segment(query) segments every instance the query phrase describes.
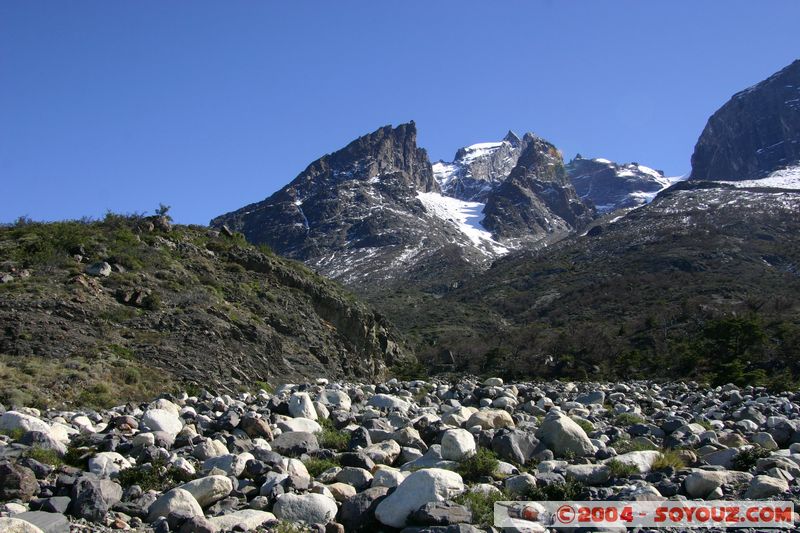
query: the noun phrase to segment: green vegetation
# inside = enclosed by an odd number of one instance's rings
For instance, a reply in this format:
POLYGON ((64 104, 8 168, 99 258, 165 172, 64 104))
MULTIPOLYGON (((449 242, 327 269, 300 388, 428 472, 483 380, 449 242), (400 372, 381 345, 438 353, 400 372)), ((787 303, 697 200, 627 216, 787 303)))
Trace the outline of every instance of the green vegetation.
POLYGON ((770 451, 760 446, 757 445, 747 449, 740 450, 734 457, 732 462, 734 471, 735 470, 746 472, 755 467, 759 459, 766 458, 772 455, 770 451))
POLYGON ((328 469, 340 466, 338 461, 331 459, 311 458, 304 462, 304 464, 310 475, 315 478, 328 469))
POLYGON ((652 469, 656 471, 670 469, 679 470, 686 467, 686 464, 680 455, 677 450, 663 450, 660 455, 652 465, 652 469))
POLYGON ((482 528, 488 528, 494 525, 494 503, 500 501, 510 501, 516 499, 505 492, 494 492, 487 494, 467 491, 461 494, 454 499, 456 503, 467 507, 472 512, 472 523, 482 528))
POLYGON ((320 447, 337 451, 346 451, 347 449, 350 438, 350 434, 345 431, 335 429, 330 419, 320 419, 319 422, 322 427, 322 432, 316 436, 320 447))
POLYGON ((645 422, 644 418, 639 415, 632 413, 622 413, 616 416, 614 421, 614 425, 617 426, 627 427, 636 424, 643 423, 645 422))
POLYGON ((654 445, 644 442, 625 438, 621 438, 613 442, 611 445, 619 454, 622 454, 634 451, 644 451, 657 449, 654 445))
POLYGON ((39 447, 33 447, 25 453, 26 456, 41 463, 57 467, 65 463, 64 462, 56 451, 39 447))
POLYGON ((494 452, 485 448, 479 448, 475 454, 461 462, 455 470, 459 473, 465 481, 470 481, 475 482, 484 477, 490 477, 495 476, 499 464, 499 460, 494 452))
POLYGON ((615 459, 612 459, 605 463, 609 469, 610 473, 613 478, 624 478, 638 473, 638 468, 634 466, 615 459))
POLYGON ((588 434, 595 430, 594 424, 589 421, 582 418, 577 417, 573 417, 572 420, 588 434))
POLYGON ((0 434, 8 436, 11 440, 16 441, 20 440, 24 435, 26 431, 22 428, 16 428, 12 430, 6 430, 4 429, 0 430, 0 434))
POLYGON ((573 479, 568 479, 562 483, 553 483, 545 485, 533 487, 524 498, 533 501, 561 501, 578 500, 582 499, 581 495, 585 488, 585 484, 573 479))
POLYGON ((150 465, 139 465, 119 471, 118 480, 121 485, 126 488, 133 485, 138 485, 145 491, 152 490, 161 491, 165 491, 190 480, 183 472, 171 467, 164 459, 158 459, 153 461, 150 465))

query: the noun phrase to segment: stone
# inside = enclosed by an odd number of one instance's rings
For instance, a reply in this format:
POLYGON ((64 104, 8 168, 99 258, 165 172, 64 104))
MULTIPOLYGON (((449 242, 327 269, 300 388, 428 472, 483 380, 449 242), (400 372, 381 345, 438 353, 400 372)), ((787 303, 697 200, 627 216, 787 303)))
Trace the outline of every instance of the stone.
POLYGON ((24 502, 30 501, 39 491, 39 484, 33 471, 29 468, 15 464, 0 464, 0 500, 8 500, 19 499, 24 502))
POLYGON ((747 499, 762 499, 780 495, 788 491, 789 486, 786 480, 764 475, 758 475, 753 478, 747 490, 743 496, 747 499))
POLYGON ((362 449, 361 451, 376 463, 389 465, 393 464, 401 452, 401 448, 398 443, 393 440, 389 440, 374 444, 362 449))
POLYGON ((304 521, 309 524, 320 523, 325 524, 334 520, 337 514, 338 510, 335 500, 323 495, 311 493, 302 495, 296 494, 284 494, 278 497, 273 509, 275 516, 280 519, 292 522, 304 521))
POLYGON ((93 522, 98 522, 102 521, 110 509, 122 499, 122 487, 115 482, 105 479, 94 479, 87 477, 83 477, 74 484, 71 490, 72 503, 70 513, 74 516, 93 522))
POLYGON ((0 415, 0 430, 10 431, 38 431, 49 434, 52 428, 45 422, 31 415, 15 411, 8 411, 0 415))
POLYGON ((475 426, 479 426, 483 429, 497 429, 505 427, 510 428, 516 427, 509 413, 505 410, 491 409, 487 409, 473 413, 464 425, 468 428, 475 426))
POLYGON ((27 431, 18 442, 28 446, 41 449, 55 451, 61 458, 66 454, 67 448, 63 441, 57 439, 49 432, 34 431, 27 431))
POLYGON ((770 433, 764 432, 759 432, 752 435, 751 439, 753 443, 759 445, 763 448, 767 450, 775 450, 779 448, 773 437, 770 433))
POLYGON ((609 467, 603 464, 589 464, 587 465, 571 465, 566 468, 566 475, 582 483, 592 486, 601 485, 609 481, 611 474, 609 467))
POLYGON ((306 418, 288 418, 283 420, 278 421, 277 426, 283 432, 297 432, 318 433, 322 432, 322 428, 320 424, 313 420, 306 418))
POLYGON ((329 390, 327 389, 320 392, 319 397, 319 401, 324 405, 329 406, 347 411, 351 410, 351 399, 345 392, 336 390, 329 390))
POLYGON ((86 274, 97 277, 106 277, 110 276, 112 272, 112 268, 110 264, 106 262, 96 262, 87 266, 85 269, 86 274))
POLYGON ((376 394, 371 397, 367 403, 367 405, 386 411, 399 411, 405 414, 410 408, 411 404, 407 401, 397 397, 386 394, 376 394))
POLYGON ((306 393, 293 393, 289 399, 288 406, 289 411, 292 417, 297 418, 303 418, 316 421, 317 419, 317 414, 310 396, 306 393))
POLYGON ((0 518, 0 530, 4 533, 44 533, 42 530, 29 522, 15 518, 0 518))
POLYGON ((118 453, 114 452, 101 452, 89 459, 88 463, 89 471, 97 476, 101 478, 109 478, 116 475, 122 470, 129 468, 133 465, 129 462, 125 457, 118 453))
POLYGON ((571 419, 559 412, 551 410, 545 418, 535 434, 556 456, 574 455, 580 457, 593 455, 596 450, 583 429, 571 419))
POLYGON ((385 497, 388 491, 387 487, 376 487, 374 486, 359 493, 343 502, 339 511, 338 519, 342 524, 347 532, 370 533, 382 529, 375 516, 375 510, 385 497))
POLYGON ((192 456, 201 461, 204 461, 211 458, 229 454, 229 451, 223 443, 215 439, 206 439, 194 445, 192 449, 192 456))
POLYGON ((352 467, 346 466, 337 473, 335 477, 336 481, 349 484, 356 488, 357 492, 369 487, 373 479, 372 473, 362 468, 352 467))
POLYGON ((254 456, 250 452, 246 452, 239 454, 229 454, 210 458, 203 462, 202 469, 203 473, 211 473, 215 468, 229 475, 237 477, 243 472, 248 461, 253 460, 254 456))
POLYGON ((727 472, 720 471, 695 470, 684 479, 684 487, 686 492, 690 497, 697 498, 705 498, 727 481, 727 472))
POLYGON ((270 443, 272 448, 278 453, 286 455, 299 456, 303 454, 315 451, 320 449, 317 439, 313 433, 307 432, 296 432, 292 431, 283 433, 279 435, 270 443))
POLYGON ((276 515, 270 512, 251 509, 244 509, 220 516, 216 516, 208 519, 208 522, 214 526, 219 531, 234 531, 238 526, 242 526, 244 531, 254 530, 263 524, 267 522, 276 520, 276 515))
POLYGON ((176 413, 166 409, 148 409, 141 418, 141 424, 151 431, 163 431, 175 437, 183 429, 183 424, 180 418, 176 413))
POLYGON ((412 513, 409 520, 411 523, 426 526, 445 526, 453 524, 468 523, 472 520, 472 514, 468 508, 450 501, 438 501, 436 502, 428 502, 412 513))
MULTIPOLYGON (((218 527, 207 518, 198 516, 192 516, 185 521, 178 530, 178 533, 216 533, 222 528, 218 527)), ((221 516, 216 518, 222 518, 221 516)))
POLYGON ((524 465, 533 457, 536 452, 539 445, 539 440, 531 433, 515 429, 511 430, 505 429, 500 429, 493 437, 491 443, 492 450, 502 459, 524 465))
POLYGON ((162 495, 151 504, 148 510, 147 522, 151 523, 160 517, 167 517, 171 512, 178 511, 184 511, 190 516, 203 516, 203 511, 199 504, 192 494, 186 490, 179 488, 175 488, 162 495))
POLYGON ((229 477, 220 475, 212 475, 190 481, 178 487, 190 493, 201 507, 204 508, 228 496, 233 490, 233 483, 229 477))
POLYGON ((472 456, 476 453, 476 444, 473 435, 468 431, 464 429, 451 429, 446 431, 442 436, 441 443, 441 454, 443 459, 455 461, 461 461, 472 456))
POLYGON ((343 502, 357 494, 356 488, 349 484, 340 482, 336 482, 326 486, 330 491, 337 502, 343 502))
MULTIPOLYGON (((70 533, 70 523, 68 518, 64 515, 60 513, 56 513, 40 511, 30 511, 15 515, 14 518, 25 521, 33 525, 45 533, 70 533)), ((4 531, 0 526, 0 531, 4 531)))
POLYGON ((652 468, 654 462, 661 457, 661 453, 656 450, 644 450, 640 451, 634 451, 612 457, 603 461, 603 463, 607 463, 610 461, 617 461, 627 465, 636 467, 637 471, 642 474, 649 472, 652 468))
POLYGON ((254 413, 247 413, 240 419, 239 428, 243 430, 247 435, 253 439, 258 438, 263 438, 272 441, 273 435, 270 427, 268 421, 254 413))
POLYGON ((511 476, 505 479, 504 484, 505 489, 512 495, 519 497, 523 497, 527 495, 531 489, 535 488, 537 484, 536 479, 534 476, 528 473, 522 473, 522 474, 511 476))
POLYGON ((416 471, 411 474, 398 486, 396 490, 380 503, 375 511, 376 518, 383 524, 391 527, 400 528, 404 527, 410 514, 429 502, 438 502, 453 498, 464 491, 464 484, 460 474, 447 470, 432 468, 416 471))

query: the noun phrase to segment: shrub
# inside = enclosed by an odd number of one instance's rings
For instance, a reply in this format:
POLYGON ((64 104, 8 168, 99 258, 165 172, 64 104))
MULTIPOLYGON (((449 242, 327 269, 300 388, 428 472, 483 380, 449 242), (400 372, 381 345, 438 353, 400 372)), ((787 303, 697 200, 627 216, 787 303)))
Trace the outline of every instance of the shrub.
POLYGON ((346 451, 350 440, 350 436, 348 432, 335 429, 332 423, 329 419, 320 419, 320 424, 322 427, 322 432, 316 436, 321 448, 332 449, 338 451, 346 451))
POLYGON ((653 450, 656 448, 652 445, 644 442, 634 441, 627 439, 619 439, 613 443, 612 446, 619 454, 627 453, 633 451, 640 451, 653 450))
POLYGON ((22 428, 16 428, 12 430, 0 430, 0 433, 5 435, 9 437, 15 441, 20 440, 26 431, 22 428))
POLYGON ((737 453, 732 462, 733 468, 735 470, 747 472, 752 468, 756 466, 758 459, 769 457, 771 452, 759 446, 754 446, 751 448, 742 450, 737 453))
POLYGON ((492 451, 485 448, 479 448, 475 454, 461 462, 458 466, 456 470, 464 480, 471 481, 478 481, 481 477, 494 476, 499 464, 497 456, 492 451))
POLYGON ((310 475, 315 478, 328 469, 339 466, 338 462, 331 459, 312 458, 304 462, 304 464, 310 475))
POLYGON ((571 419, 588 434, 589 433, 595 430, 594 426, 590 421, 580 418, 576 417, 571 419))
POLYGON ((567 479, 565 482, 553 483, 546 485, 533 487, 528 492, 526 498, 533 501, 558 501, 581 500, 580 496, 585 488, 584 484, 574 479, 567 479))
POLYGON ((26 456, 41 463, 57 467, 65 463, 64 462, 56 451, 38 447, 34 447, 26 452, 26 456))
POLYGON ((664 450, 652 465, 652 469, 657 471, 660 470, 665 470, 671 468, 678 470, 685 468, 686 464, 682 458, 676 450, 664 450))
POLYGON ((142 308, 151 311, 155 311, 161 308, 162 304, 162 299, 158 293, 153 292, 144 297, 141 304, 142 308))
POLYGON ((642 417, 636 414, 632 413, 620 413, 615 419, 615 425, 620 426, 627 427, 635 424, 642 423, 645 421, 642 417))
POLYGON ((150 465, 139 465, 119 471, 118 480, 121 485, 126 488, 136 484, 141 487, 143 491, 153 490, 160 491, 165 491, 170 489, 181 483, 185 482, 190 480, 185 473, 174 468, 163 459, 158 458, 154 460, 150 465))
POLYGON ((488 528, 494 525, 494 503, 498 501, 507 501, 516 499, 503 492, 494 492, 489 494, 485 494, 477 492, 465 492, 455 498, 455 502, 468 508, 472 514, 472 519, 471 523, 477 525, 482 528, 488 528))
POLYGON ((638 469, 636 466, 625 463, 616 459, 611 459, 606 464, 613 478, 624 478, 639 473, 638 469))

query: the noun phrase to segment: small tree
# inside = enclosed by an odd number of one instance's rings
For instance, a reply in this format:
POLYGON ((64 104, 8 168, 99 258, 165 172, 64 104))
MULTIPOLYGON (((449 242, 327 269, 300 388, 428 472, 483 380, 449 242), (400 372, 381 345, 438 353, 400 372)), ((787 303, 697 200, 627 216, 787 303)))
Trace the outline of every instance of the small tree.
POLYGON ((168 213, 171 208, 172 207, 163 203, 159 203, 159 207, 156 209, 155 214, 158 216, 164 216, 171 219, 171 218, 168 214, 168 213))

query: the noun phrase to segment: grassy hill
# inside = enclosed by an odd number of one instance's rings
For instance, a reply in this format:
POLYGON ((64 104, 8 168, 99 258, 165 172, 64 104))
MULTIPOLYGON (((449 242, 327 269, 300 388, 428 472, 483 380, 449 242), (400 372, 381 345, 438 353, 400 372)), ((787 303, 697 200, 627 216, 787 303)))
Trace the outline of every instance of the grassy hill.
POLYGON ((166 217, 121 216, 110 214, 102 220, 37 223, 23 220, 0 229, 0 394, 0 402, 51 405, 72 402, 99 406, 151 396, 181 383, 227 390, 259 382, 284 382, 303 377, 355 377, 374 380, 385 374, 387 367, 409 357, 385 320, 335 283, 318 276, 299 263, 281 258, 265 248, 248 245, 240 235, 220 233, 204 227, 172 225, 166 217), (108 277, 88 274, 94 264, 104 262, 112 268, 108 277))

